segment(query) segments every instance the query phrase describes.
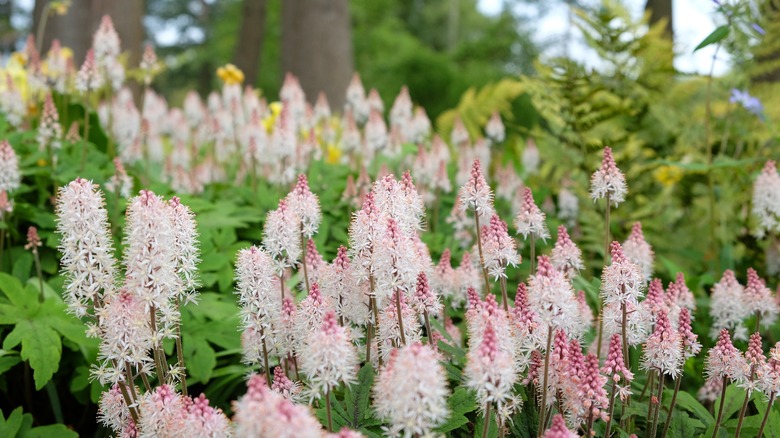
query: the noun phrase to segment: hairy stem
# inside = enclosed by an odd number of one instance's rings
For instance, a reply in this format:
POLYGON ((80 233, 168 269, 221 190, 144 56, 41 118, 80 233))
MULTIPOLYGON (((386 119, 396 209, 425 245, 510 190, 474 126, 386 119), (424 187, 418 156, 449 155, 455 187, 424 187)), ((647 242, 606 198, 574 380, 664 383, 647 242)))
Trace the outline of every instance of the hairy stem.
MULTIPOLYGON (((432 332, 428 311, 424 309, 423 312, 424 320, 428 339, 428 343, 432 345, 432 332)), ((436 348, 435 344, 433 348, 436 348)))
POLYGON ((331 410, 330 389, 326 392, 326 408, 328 427, 328 431, 331 432, 333 431, 332 417, 331 410))
POLYGON ((489 402, 485 410, 484 419, 484 425, 482 433, 482 438, 486 438, 488 437, 489 429, 489 424, 491 409, 491 405, 489 402))
POLYGON ((403 346, 407 345, 406 344, 406 340, 404 330, 402 314, 401 305, 401 292, 399 288, 396 288, 395 294, 396 296, 396 308, 397 316, 399 327, 401 341, 403 346))
POLYGON ((610 438, 611 427, 614 413, 617 383, 613 380, 609 398, 608 419, 606 422, 606 428, 604 436, 606 438, 610 438))
POLYGON ((503 306, 505 311, 509 313, 509 301, 507 291, 507 280, 505 276, 501 276, 500 279, 500 284, 502 296, 503 306))
POLYGON ((668 417, 662 433, 661 438, 665 438, 668 432, 671 422, 673 413, 676 403, 677 396, 679 391, 682 378, 682 375, 675 379, 675 386, 672 399, 670 404, 668 417))
MULTIPOLYGON (((181 330, 181 324, 179 320, 176 324, 176 337, 175 342, 178 364, 182 371, 181 376, 182 394, 187 397, 188 393, 186 379, 186 368, 183 355, 182 337, 181 330)), ((177 313, 180 313, 180 301, 177 295, 175 301, 177 313)))
POLYGON ((548 378, 550 351, 552 340, 553 329, 552 326, 548 326, 548 334, 546 346, 543 379, 542 396, 539 417, 540 419, 537 436, 541 437, 544 430, 547 395, 548 378))
MULTIPOLYGON (((609 193, 607 193, 606 198, 605 221, 605 242, 604 265, 605 268, 609 262, 610 256, 610 252, 609 248, 610 244, 610 218, 611 202, 609 193)), ((601 299, 596 300, 599 323, 597 338, 597 357, 601 358, 603 329, 603 316, 601 299)))
POLYGON ((712 437, 713 438, 717 437, 718 431, 719 430, 723 414, 723 410, 725 402, 726 393, 728 382, 728 378, 724 375, 722 383, 722 390, 720 400, 720 404, 716 421, 712 437))
POLYGON ((308 243, 304 235, 303 230, 303 226, 301 223, 301 231, 300 236, 302 252, 302 258, 303 274, 305 282, 306 289, 307 295, 310 290, 310 286, 308 273, 306 259, 306 254, 308 243))
POLYGON ((44 297, 43 278, 42 271, 39 254, 37 248, 33 247, 32 251, 34 258, 37 276, 38 276, 40 292, 39 297, 39 302, 42 303, 44 302, 44 297))
POLYGON ((758 432, 757 437, 760 438, 763 436, 763 432, 765 428, 769 415, 772 409, 773 404, 775 400, 776 395, 773 391, 769 399, 767 406, 766 411, 762 420, 762 422, 758 432))
POLYGON ((272 386, 271 377, 271 371, 269 368, 269 363, 267 349, 267 344, 266 339, 262 325, 260 328, 260 332, 262 340, 262 348, 264 365, 264 369, 268 386, 269 388, 272 386))
POLYGON ((650 430, 648 437, 656 437, 657 424, 659 419, 660 411, 662 403, 662 398, 664 386, 665 374, 659 371, 659 385, 657 395, 657 401, 653 417, 652 426, 650 430))
POLYGON ((485 285, 485 293, 487 294, 491 292, 490 284, 486 268, 485 267, 485 260, 483 254, 479 221, 479 214, 475 210, 475 218, 476 236, 480 261, 480 268, 482 272, 485 285))
MULTIPOLYGON (((735 433, 735 438, 739 438, 743 424, 745 413, 752 394, 751 390, 747 390, 745 396, 739 415, 737 427, 735 433)), ((749 381, 752 382, 754 378, 755 369, 755 365, 751 365, 749 377, 749 381)))

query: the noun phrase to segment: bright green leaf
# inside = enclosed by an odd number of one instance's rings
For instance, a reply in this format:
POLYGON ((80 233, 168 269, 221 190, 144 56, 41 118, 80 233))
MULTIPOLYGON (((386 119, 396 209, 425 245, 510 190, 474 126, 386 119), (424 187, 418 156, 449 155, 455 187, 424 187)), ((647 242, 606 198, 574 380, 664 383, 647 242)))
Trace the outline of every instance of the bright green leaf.
POLYGON ((20 354, 21 358, 28 361, 34 372, 34 378, 36 390, 40 390, 48 382, 59 367, 62 350, 61 340, 59 334, 49 327, 36 321, 21 320, 14 328, 5 339, 3 345, 3 349, 11 349, 21 343, 22 347, 20 354))
POLYGON ((23 412, 21 407, 17 407, 10 415, 6 420, 1 410, 0 412, 0 437, 14 437, 22 426, 23 412))

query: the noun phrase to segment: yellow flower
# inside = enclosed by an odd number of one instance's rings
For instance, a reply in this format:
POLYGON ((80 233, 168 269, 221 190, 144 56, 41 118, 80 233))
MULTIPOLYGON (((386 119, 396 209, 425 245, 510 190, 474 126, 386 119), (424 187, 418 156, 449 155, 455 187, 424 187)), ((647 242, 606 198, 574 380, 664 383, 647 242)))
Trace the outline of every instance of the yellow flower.
POLYGON ((217 70, 217 76, 227 85, 241 84, 244 80, 244 75, 242 71, 232 64, 228 64, 223 67, 219 67, 217 70))
POLYGON ((667 187, 673 186, 682 179, 683 175, 683 170, 676 166, 670 166, 666 165, 660 167, 654 171, 654 177, 658 182, 667 187))
POLYGON ((333 144, 329 144, 326 148, 326 162, 329 164, 338 164, 342 155, 342 151, 333 144))
POLYGON ((266 132, 270 133, 273 129, 274 124, 276 119, 281 112, 282 108, 282 103, 277 101, 278 102, 273 102, 269 104, 269 108, 271 113, 269 116, 262 120, 263 125, 266 131, 266 132))
POLYGON ((55 1, 50 3, 50 10, 54 12, 57 15, 62 16, 66 15, 72 3, 68 0, 64 1, 55 1))
POLYGON ((40 159, 38 159, 36 164, 40 167, 44 167, 48 164, 46 160, 42 158, 40 159))

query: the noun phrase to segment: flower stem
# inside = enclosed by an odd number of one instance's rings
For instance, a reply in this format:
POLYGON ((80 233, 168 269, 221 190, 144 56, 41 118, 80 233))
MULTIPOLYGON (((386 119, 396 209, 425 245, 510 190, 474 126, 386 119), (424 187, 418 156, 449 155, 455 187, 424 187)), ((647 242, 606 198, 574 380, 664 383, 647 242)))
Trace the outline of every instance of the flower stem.
POLYGON ((534 233, 530 233, 531 242, 530 251, 530 274, 528 275, 534 275, 535 273, 535 265, 536 261, 535 252, 535 235, 534 233))
POLYGON ((539 417, 540 419, 537 436, 541 437, 544 430, 546 405, 548 380, 548 375, 550 351, 552 340, 553 330, 552 326, 548 326, 548 334, 546 346, 542 393, 542 397, 539 417))
POLYGON ((609 418, 606 422, 606 428, 604 436, 606 438, 610 437, 611 426, 613 418, 614 413, 615 401, 616 395, 617 383, 613 380, 610 394, 608 414, 609 418))
MULTIPOLYGON (((630 370, 629 350, 628 346, 627 337, 627 308, 626 301, 621 302, 622 320, 622 344, 624 360, 624 364, 626 368, 630 370)), ((624 293, 625 291, 625 285, 622 286, 624 293)))
POLYGON ((264 364, 264 369, 268 386, 269 388, 272 386, 271 377, 271 372, 269 366, 269 362, 268 358, 266 338, 262 326, 260 328, 260 333, 262 341, 262 348, 264 364))
MULTIPOLYGON (((165 382, 165 375, 164 370, 160 356, 160 343, 158 339, 153 347, 153 352, 155 365, 157 370, 157 374, 158 380, 161 384, 165 382)), ((158 335, 156 323, 156 308, 153 304, 150 308, 150 327, 156 339, 158 335)))
POLYGON ((326 408, 328 427, 328 431, 331 432, 333 431, 332 416, 331 411, 330 390, 326 391, 326 408))
POLYGON ((479 256, 480 260, 480 268, 482 272, 485 285, 485 294, 490 293, 490 284, 487 272, 485 268, 485 262, 483 254, 482 246, 478 212, 475 211, 475 217, 476 235, 478 247, 479 256))
MULTIPOLYGON (((423 310, 423 313, 426 330, 427 335, 428 339, 428 343, 432 345, 432 331, 430 323, 429 315, 427 310, 423 310)), ((436 348, 435 344, 433 348, 436 348)))
MULTIPOLYGON (((182 371, 181 374, 181 379, 182 393, 185 397, 188 395, 186 379, 186 368, 183 355, 182 337, 181 330, 181 323, 177 321, 176 326, 176 337, 175 342, 178 364, 182 371)), ((180 307, 180 301, 178 295, 175 300, 176 308, 178 314, 180 307)))
POLYGON ((279 275, 280 287, 280 306, 283 306, 285 294, 284 281, 284 271, 283 269, 279 275))
POLYGON ((396 308, 397 316, 399 327, 401 341, 404 346, 406 345, 406 341, 405 336, 403 322, 401 306, 401 292, 399 288, 396 288, 395 294, 396 296, 396 308))
POLYGON ((719 430, 723 414, 723 410, 725 402, 726 393, 728 382, 728 378, 724 375, 722 385, 722 390, 720 400, 720 404, 718 414, 713 432, 712 438, 716 438, 719 430))
POLYGON ((39 280, 40 295, 39 296, 39 302, 42 303, 44 302, 44 295, 43 280, 42 271, 39 254, 37 248, 33 247, 32 253, 33 253, 36 270, 37 275, 39 280))
MULTIPOLYGON (((749 389, 746 393, 740 412, 737 427, 735 433, 735 438, 739 438, 741 431, 747 406, 751 397, 752 393, 749 389)), ((751 365, 749 377, 749 382, 752 382, 755 371, 755 365, 751 365)))
POLYGON ((488 436, 490 421, 491 405, 489 402, 485 410, 484 419, 484 425, 482 433, 482 438, 487 438, 488 436))
MULTIPOLYGON (((611 207, 610 194, 607 192, 606 198, 605 221, 605 242, 604 265, 605 268, 609 262, 610 256, 609 245, 610 247, 610 211, 611 207)), ((599 316, 599 324, 597 338, 597 357, 601 358, 603 329, 603 324, 602 305, 601 300, 597 300, 597 309, 599 316)))
POLYGON ((507 291, 507 281, 506 277, 502 275, 500 278, 500 284, 502 296, 503 306, 505 311, 508 312, 509 310, 509 301, 507 291))
POLYGON ((303 225, 301 225, 301 231, 300 236, 302 252, 302 258, 301 256, 302 261, 303 271, 306 289, 307 295, 310 290, 310 286, 308 273, 306 259, 306 255, 308 243, 303 233, 303 225))
POLYGON ((679 391, 682 378, 680 375, 675 381, 675 386, 672 399, 670 404, 668 417, 662 433, 661 438, 665 438, 668 432, 671 422, 673 413, 676 403, 677 396, 679 391))
POLYGON ((657 405, 654 412, 651 430, 648 436, 654 438, 656 435, 657 425, 659 418, 661 408, 664 386, 665 374, 659 371, 659 385, 657 395, 657 405))
POLYGON ((770 396, 762 422, 758 432, 757 437, 760 438, 763 436, 763 432, 764 430, 770 413, 775 399, 775 391, 770 396))

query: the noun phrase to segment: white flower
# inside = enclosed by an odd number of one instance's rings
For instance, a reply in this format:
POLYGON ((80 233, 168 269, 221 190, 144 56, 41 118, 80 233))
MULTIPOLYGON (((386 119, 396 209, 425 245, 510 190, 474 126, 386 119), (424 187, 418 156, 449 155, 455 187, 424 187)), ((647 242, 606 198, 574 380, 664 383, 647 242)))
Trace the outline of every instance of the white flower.
POLYGON ((19 188, 21 181, 21 176, 19 172, 18 158, 10 144, 7 140, 2 140, 0 143, 0 191, 11 192, 19 188))
POLYGON ((780 232, 780 178, 774 161, 768 160, 755 182, 753 187, 752 212, 759 220, 759 226, 755 231, 757 237, 761 238, 767 233, 780 232))
POLYGON ((525 240, 529 234, 546 241, 546 238, 550 237, 549 233, 545 224, 545 215, 538 207, 534 201, 531 189, 527 187, 523 187, 523 200, 522 205, 515 219, 514 223, 518 234, 522 234, 525 240))
POLYGON ((625 196, 628 191, 624 175, 617 167, 613 157, 611 148, 605 146, 604 153, 601 167, 592 175, 591 182, 591 197, 595 200, 602 198, 609 197, 610 202, 616 206, 625 200, 625 196))
POLYGON ((81 318, 86 315, 89 308, 99 306, 104 297, 113 293, 115 289, 116 263, 113 254, 113 245, 108 223, 108 215, 105 209, 102 194, 91 182, 81 178, 78 178, 64 187, 60 188, 56 210, 58 219, 57 230, 61 237, 59 249, 62 254, 61 264, 65 275, 64 297, 70 312, 81 318))
POLYGON ((312 398, 318 398, 322 395, 331 391, 341 383, 350 384, 356 381, 359 364, 358 354, 344 327, 338 325, 334 311, 328 311, 324 317, 321 327, 311 332, 307 337, 305 347, 301 355, 301 369, 309 378, 309 382, 312 398))
POLYGON ((440 356, 431 348, 416 342, 394 351, 388 362, 380 371, 374 390, 375 407, 379 416, 390 422, 387 432, 392 436, 410 436, 414 435, 425 436, 434 428, 445 422, 448 417, 447 398, 449 393, 445 371, 439 362, 440 356))
POLYGON ((628 259, 639 267, 644 277, 645 281, 650 281, 653 272, 654 254, 652 248, 645 239, 642 230, 641 222, 636 222, 632 227, 632 231, 628 239, 624 242, 622 247, 624 252, 628 259))

